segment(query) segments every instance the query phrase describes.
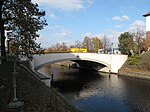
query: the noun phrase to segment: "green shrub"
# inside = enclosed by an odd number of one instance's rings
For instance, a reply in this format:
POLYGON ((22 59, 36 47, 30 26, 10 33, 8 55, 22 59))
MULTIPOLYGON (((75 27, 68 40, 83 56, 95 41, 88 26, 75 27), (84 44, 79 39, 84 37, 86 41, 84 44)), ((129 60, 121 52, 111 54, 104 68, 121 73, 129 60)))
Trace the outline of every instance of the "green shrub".
POLYGON ((138 55, 133 56, 135 57, 129 57, 128 60, 128 64, 131 65, 137 66, 139 62, 140 58, 138 55))

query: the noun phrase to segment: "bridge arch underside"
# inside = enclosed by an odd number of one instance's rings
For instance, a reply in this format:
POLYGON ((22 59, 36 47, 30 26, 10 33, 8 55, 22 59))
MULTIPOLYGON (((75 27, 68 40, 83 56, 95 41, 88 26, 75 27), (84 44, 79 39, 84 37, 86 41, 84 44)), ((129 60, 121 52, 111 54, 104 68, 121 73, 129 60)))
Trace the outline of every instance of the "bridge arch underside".
POLYGON ((107 67, 109 70, 109 66, 102 63, 92 61, 84 60, 70 60, 77 63, 78 64, 80 69, 85 69, 92 70, 96 70, 97 71, 105 67, 107 67))
POLYGON ((35 70, 37 70, 49 64, 53 64, 58 62, 67 61, 71 61, 75 62, 80 66, 78 67, 82 69, 95 70, 97 71, 105 67, 109 69, 111 68, 109 67, 110 65, 106 63, 102 62, 104 61, 99 61, 86 59, 74 58, 76 59, 70 58, 67 59, 63 59, 50 61, 42 64, 36 67, 35 70))

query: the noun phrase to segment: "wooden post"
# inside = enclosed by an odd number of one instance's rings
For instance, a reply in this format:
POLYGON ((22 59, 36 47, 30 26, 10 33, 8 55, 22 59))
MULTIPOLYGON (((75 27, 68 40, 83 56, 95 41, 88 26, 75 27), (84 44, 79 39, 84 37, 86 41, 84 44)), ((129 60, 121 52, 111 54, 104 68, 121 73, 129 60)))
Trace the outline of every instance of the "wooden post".
POLYGON ((109 70, 109 79, 111 75, 111 70, 109 70))
POLYGON ((69 71, 70 69, 70 63, 69 65, 69 71))
POLYGON ((51 87, 53 87, 53 72, 51 75, 51 87))

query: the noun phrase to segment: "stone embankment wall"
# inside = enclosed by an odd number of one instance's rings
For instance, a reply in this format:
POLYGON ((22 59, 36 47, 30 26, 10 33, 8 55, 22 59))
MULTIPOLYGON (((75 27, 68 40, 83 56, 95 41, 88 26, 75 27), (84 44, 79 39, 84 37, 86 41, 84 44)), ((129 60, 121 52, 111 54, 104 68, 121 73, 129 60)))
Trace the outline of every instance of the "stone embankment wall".
POLYGON ((39 80, 41 79, 37 77, 27 70, 22 67, 19 67, 20 75, 18 75, 18 93, 18 97, 22 99, 22 102, 23 100, 25 104, 24 107, 24 111, 27 112, 79 112, 73 105, 54 88, 50 88, 44 84, 44 83, 39 80))
POLYGON ((122 70, 121 68, 118 72, 118 75, 122 76, 126 76, 136 78, 143 79, 150 80, 150 72, 141 71, 127 70, 122 70))
POLYGON ((55 91, 57 90, 53 88, 52 90, 51 88, 51 93, 52 97, 51 98, 51 104, 53 112, 80 112, 71 104, 57 91, 55 91))

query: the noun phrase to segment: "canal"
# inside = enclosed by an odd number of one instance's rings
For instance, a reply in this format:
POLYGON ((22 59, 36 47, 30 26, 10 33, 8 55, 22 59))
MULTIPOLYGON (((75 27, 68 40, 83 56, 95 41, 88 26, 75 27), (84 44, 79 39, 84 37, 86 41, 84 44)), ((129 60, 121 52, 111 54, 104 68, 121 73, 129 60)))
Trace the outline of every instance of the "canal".
POLYGON ((54 77, 54 87, 58 89, 66 98, 69 101, 77 108, 82 112, 150 112, 150 81, 131 78, 118 76, 114 74, 109 75, 104 73, 100 73, 91 71, 74 69, 73 68, 69 69, 69 67, 54 65, 49 65, 39 70, 39 72, 49 76, 53 73, 50 71, 53 71, 54 77))

